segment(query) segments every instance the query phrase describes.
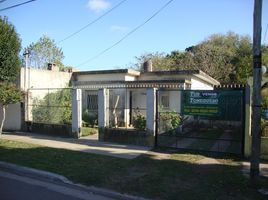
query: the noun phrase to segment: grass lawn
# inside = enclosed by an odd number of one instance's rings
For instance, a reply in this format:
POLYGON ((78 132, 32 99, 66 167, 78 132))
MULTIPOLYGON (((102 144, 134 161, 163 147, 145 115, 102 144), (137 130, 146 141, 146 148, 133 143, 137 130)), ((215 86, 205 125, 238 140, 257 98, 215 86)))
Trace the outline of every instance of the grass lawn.
MULTIPOLYGON (((49 171, 63 175, 75 182, 100 187, 111 189, 120 192, 156 199, 220 199, 224 200, 229 199, 267 199, 252 188, 248 186, 248 180, 241 173, 240 166, 235 158, 232 159, 216 158, 222 164, 211 164, 201 165, 196 162, 206 157, 203 155, 199 155, 176 152, 168 153, 169 158, 160 160, 151 155, 144 155, 134 159, 130 160, 66 150, 45 147, 0 139, 0 160, 21 165, 49 171)), ((268 180, 261 182, 268 187, 268 180)))
POLYGON ((82 136, 81 134, 82 138, 84 136, 93 135, 98 133, 98 128, 84 127, 81 128, 82 136))

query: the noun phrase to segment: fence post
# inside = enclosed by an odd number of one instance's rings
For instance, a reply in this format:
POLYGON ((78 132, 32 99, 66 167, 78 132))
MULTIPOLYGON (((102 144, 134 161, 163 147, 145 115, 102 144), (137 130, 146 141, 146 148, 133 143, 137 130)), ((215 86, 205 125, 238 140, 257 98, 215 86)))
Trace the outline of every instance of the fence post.
POLYGON ((146 98, 146 127, 147 133, 151 134, 152 135, 152 139, 151 144, 152 146, 154 142, 154 139, 156 131, 155 121, 156 117, 156 88, 149 88, 147 89, 146 98))
POLYGON ((105 129, 109 124, 109 112, 107 109, 109 106, 109 90, 104 88, 103 89, 99 89, 98 94, 98 118, 99 136, 99 140, 103 141, 104 139, 104 135, 105 129))
POLYGON ((81 89, 73 89, 72 92, 72 136, 79 138, 81 133, 82 119, 82 94, 81 89))

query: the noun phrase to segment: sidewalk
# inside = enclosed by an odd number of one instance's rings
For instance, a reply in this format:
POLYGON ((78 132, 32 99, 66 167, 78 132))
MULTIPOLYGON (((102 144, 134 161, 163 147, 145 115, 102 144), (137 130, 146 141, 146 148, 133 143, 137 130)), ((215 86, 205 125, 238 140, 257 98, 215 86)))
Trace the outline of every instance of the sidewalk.
POLYGON ((71 150, 84 152, 88 153, 92 153, 110 156, 128 159, 132 159, 136 157, 149 151, 150 149, 149 147, 145 147, 130 145, 124 145, 105 142, 101 142, 97 140, 96 136, 83 137, 79 139, 67 138, 56 137, 50 136, 31 133, 20 132, 18 133, 6 133, 2 134, 1 139, 12 140, 22 142, 44 146, 55 148, 58 148, 71 150))

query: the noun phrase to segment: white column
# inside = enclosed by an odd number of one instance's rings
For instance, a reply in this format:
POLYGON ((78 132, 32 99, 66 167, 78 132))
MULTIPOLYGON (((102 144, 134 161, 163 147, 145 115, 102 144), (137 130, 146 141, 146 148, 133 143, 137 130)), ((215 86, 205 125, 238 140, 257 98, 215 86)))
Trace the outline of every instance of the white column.
POLYGON ((72 92, 72 132, 73 136, 79 138, 81 133, 82 119, 82 94, 81 89, 73 89, 72 92))
POLYGON ((129 99, 130 99, 129 90, 126 89, 125 92, 125 104, 124 113, 124 117, 125 127, 129 127, 129 120, 130 122, 129 115, 130 110, 129 99))
POLYGON ((106 89, 100 89, 98 92, 98 126, 101 128, 107 127, 108 125, 109 120, 108 115, 107 106, 108 108, 108 90, 106 89))
POLYGON ((107 89, 99 89, 98 94, 98 118, 99 136, 99 140, 103 140, 104 139, 104 135, 105 127, 109 126, 109 109, 108 111, 109 103, 109 90, 107 89))
POLYGON ((152 134, 153 136, 155 133, 155 128, 156 110, 156 88, 148 88, 146 94, 146 126, 147 132, 152 134))

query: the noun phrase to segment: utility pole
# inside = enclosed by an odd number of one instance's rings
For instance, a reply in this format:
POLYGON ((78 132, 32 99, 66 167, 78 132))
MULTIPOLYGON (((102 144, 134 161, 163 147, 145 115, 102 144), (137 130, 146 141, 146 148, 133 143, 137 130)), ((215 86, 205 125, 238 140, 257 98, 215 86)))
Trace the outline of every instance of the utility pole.
POLYGON ((252 130, 251 132, 252 136, 251 159, 250 168, 250 172, 251 184, 256 185, 259 174, 260 153, 261 135, 261 92, 262 69, 261 43, 261 29, 262 7, 262 0, 254 0, 253 29, 253 97, 252 112, 253 110, 252 119, 252 130))
POLYGON ((26 50, 23 55, 25 58, 24 76, 24 90, 25 94, 24 103, 24 121, 28 121, 28 96, 29 80, 29 74, 26 72, 31 70, 28 67, 29 52, 30 51, 26 50), (27 76, 28 74, 28 78, 27 76))
POLYGON ((28 88, 28 83, 27 82, 28 80, 27 75, 28 63, 29 53, 27 49, 23 54, 24 58, 25 56, 25 60, 24 75, 24 91, 26 92, 28 88))

